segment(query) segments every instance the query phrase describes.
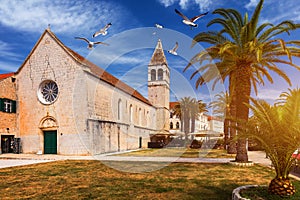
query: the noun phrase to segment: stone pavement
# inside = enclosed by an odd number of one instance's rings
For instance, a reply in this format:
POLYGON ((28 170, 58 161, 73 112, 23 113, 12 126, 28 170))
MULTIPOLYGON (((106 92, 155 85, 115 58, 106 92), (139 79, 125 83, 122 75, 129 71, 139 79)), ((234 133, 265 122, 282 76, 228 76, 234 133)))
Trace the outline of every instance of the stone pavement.
MULTIPOLYGON (((230 158, 189 158, 167 157, 148 157, 126 156, 121 156, 113 155, 119 153, 112 153, 108 154, 103 154, 95 156, 72 156, 58 155, 44 154, 40 155, 34 154, 0 154, 0 168, 19 166, 33 164, 56 161, 59 160, 89 160, 112 161, 138 161, 149 162, 147 161, 154 162, 167 162, 172 163, 170 162, 193 163, 228 163, 234 159, 230 158)), ((255 164, 259 164, 264 166, 271 167, 271 162, 266 156, 265 152, 261 151, 248 151, 249 162, 250 161, 254 162, 255 164)), ((300 174, 291 173, 290 176, 300 181, 300 174)))
MULTIPOLYGON (((94 156, 72 156, 58 155, 44 154, 40 155, 34 154, 0 154, 0 168, 32 164, 44 162, 48 162, 58 160, 89 160, 112 161, 141 161, 148 162, 146 161, 157 162, 172 162, 195 163, 228 163, 233 158, 189 158, 167 157, 147 157, 125 156, 119 156, 111 154, 106 154, 94 156)), ((261 164, 267 166, 271 166, 271 163, 269 159, 265 158, 265 153, 256 151, 254 152, 249 151, 248 156, 249 154, 249 160, 255 163, 261 164)))

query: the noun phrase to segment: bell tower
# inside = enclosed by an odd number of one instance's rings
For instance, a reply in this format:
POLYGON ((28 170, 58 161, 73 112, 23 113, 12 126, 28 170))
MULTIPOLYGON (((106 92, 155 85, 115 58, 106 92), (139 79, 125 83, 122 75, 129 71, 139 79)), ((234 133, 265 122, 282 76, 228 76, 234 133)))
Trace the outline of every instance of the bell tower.
POLYGON ((169 131, 169 112, 170 90, 170 73, 166 58, 164 52, 162 45, 161 40, 159 39, 150 61, 148 65, 148 98, 152 105, 157 108, 157 128, 161 134, 167 134, 169 131))

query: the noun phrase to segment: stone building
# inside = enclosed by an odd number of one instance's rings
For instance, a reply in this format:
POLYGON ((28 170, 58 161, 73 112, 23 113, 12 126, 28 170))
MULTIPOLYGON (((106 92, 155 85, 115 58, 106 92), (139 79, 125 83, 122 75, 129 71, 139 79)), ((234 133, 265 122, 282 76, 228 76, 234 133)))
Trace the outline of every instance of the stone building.
POLYGON ((89 61, 63 44, 48 28, 41 36, 21 66, 14 74, 10 74, 0 80, 0 98, 12 100, 12 107, 16 105, 15 113, 0 112, 1 121, 0 130, 1 137, 9 134, 16 138, 21 138, 22 152, 27 153, 61 154, 66 155, 95 155, 103 153, 146 147, 150 139, 155 140, 156 134, 168 139, 169 129, 169 87, 170 77, 169 70, 160 39, 158 42, 148 66, 148 85, 149 99, 147 99, 134 89, 89 61))
POLYGON ((16 135, 17 131, 17 126, 16 119, 17 121, 16 106, 16 86, 15 82, 14 73, 10 73, 6 74, 1 74, 0 77, 0 123, 1 145, 1 152, 5 153, 9 153, 13 152, 13 148, 12 144, 14 140, 14 135, 16 135))

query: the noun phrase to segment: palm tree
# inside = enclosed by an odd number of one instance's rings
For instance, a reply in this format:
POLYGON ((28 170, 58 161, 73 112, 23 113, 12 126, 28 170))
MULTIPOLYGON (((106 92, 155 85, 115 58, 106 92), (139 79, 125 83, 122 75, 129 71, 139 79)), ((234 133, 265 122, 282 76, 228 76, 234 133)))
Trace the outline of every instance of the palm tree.
MULTIPOLYGON (((194 56, 185 70, 186 70, 193 64, 199 62, 201 66, 192 74, 191 79, 196 75, 201 74, 196 83, 196 87, 212 80, 214 86, 218 81, 223 81, 227 78, 229 78, 230 95, 232 99, 230 108, 232 112, 231 116, 232 122, 238 121, 237 126, 241 126, 248 121, 249 109, 246 105, 250 103, 249 102, 252 86, 257 93, 257 83, 264 84, 264 77, 273 84, 273 79, 268 71, 272 71, 279 75, 291 85, 291 83, 286 73, 279 68, 276 64, 283 64, 294 67, 300 71, 300 68, 292 62, 292 56, 299 56, 300 50, 298 47, 300 41, 292 41, 286 42, 282 39, 276 37, 282 33, 287 33, 300 27, 300 25, 295 24, 291 21, 284 21, 276 25, 265 23, 258 25, 258 21, 264 0, 260 0, 250 20, 247 13, 242 17, 240 13, 233 9, 216 9, 213 14, 221 15, 221 18, 216 18, 209 22, 207 26, 218 24, 223 28, 219 31, 212 31, 202 32, 195 36, 193 46, 197 42, 205 42, 212 45, 194 56)), ((246 146, 246 139, 238 139, 236 161, 241 162, 247 162, 248 158, 246 146)))
POLYGON ((181 122, 181 128, 184 133, 185 133, 185 138, 187 142, 188 137, 188 133, 193 132, 194 132, 195 128, 195 121, 201 112, 207 112, 206 106, 207 105, 200 100, 198 102, 195 98, 187 97, 182 97, 179 102, 174 108, 174 114, 178 116, 180 118, 181 122))
MULTIPOLYGON (((215 115, 223 120, 224 120, 224 147, 225 149, 227 144, 228 146, 229 133, 229 129, 230 111, 230 97, 228 91, 224 92, 223 91, 219 94, 215 95, 216 100, 211 102, 209 106, 213 108, 213 114, 215 114, 215 115)), ((231 148, 229 148, 227 149, 228 153, 232 153, 228 150, 231 148)), ((233 140, 233 137, 230 137, 231 140, 233 140)))
POLYGON ((300 89, 289 89, 289 92, 281 93, 281 101, 273 106, 262 100, 258 101, 258 100, 251 99, 253 105, 248 105, 253 112, 253 120, 249 121, 246 127, 243 131, 247 137, 252 136, 261 142, 274 167, 277 176, 269 183, 269 192, 282 196, 287 195, 291 195, 295 193, 294 187, 291 183, 288 176, 295 158, 291 156, 296 149, 300 147, 300 89))

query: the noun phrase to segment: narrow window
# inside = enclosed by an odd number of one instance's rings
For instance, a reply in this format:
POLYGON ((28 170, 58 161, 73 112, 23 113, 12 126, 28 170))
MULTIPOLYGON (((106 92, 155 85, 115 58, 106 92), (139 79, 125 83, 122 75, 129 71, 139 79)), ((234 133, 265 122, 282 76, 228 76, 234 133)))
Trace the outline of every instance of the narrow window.
POLYGON ((173 122, 170 122, 170 129, 173 129, 173 122))
POLYGON ((179 122, 177 122, 176 125, 176 129, 177 129, 181 128, 179 126, 179 122))
POLYGON ((156 71, 157 70, 153 69, 151 71, 151 81, 155 81, 156 79, 156 71))
POLYGON ((142 125, 142 111, 140 107, 138 114, 139 116, 139 125, 142 125))
POLYGON ((158 71, 158 80, 163 80, 163 71, 164 70, 160 69, 158 71))
POLYGON ((129 117, 131 123, 133 120, 133 109, 132 105, 130 105, 129 112, 129 117))
POLYGON ((117 114, 118 112, 118 120, 121 120, 122 106, 121 98, 120 100, 119 98, 118 105, 118 109, 117 114))

